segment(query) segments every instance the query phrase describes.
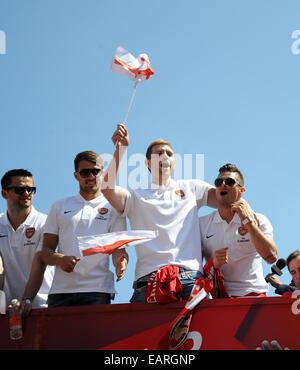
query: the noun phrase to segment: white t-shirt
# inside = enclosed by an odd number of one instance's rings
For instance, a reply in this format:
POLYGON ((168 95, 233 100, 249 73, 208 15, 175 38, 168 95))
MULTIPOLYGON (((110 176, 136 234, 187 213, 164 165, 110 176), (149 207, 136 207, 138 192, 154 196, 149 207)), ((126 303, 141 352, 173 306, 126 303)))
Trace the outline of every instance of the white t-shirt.
MULTIPOLYGON (((199 218, 200 229, 203 252, 206 262, 214 256, 214 251, 222 248, 229 247, 228 252, 228 257, 229 261, 220 268, 224 276, 224 284, 230 296, 244 296, 252 292, 261 293, 268 291, 268 285, 265 280, 263 274, 262 259, 255 247, 251 239, 249 232, 245 233, 245 228, 241 229, 241 222, 237 213, 233 218, 229 224, 220 217, 218 210, 208 215, 199 218)), ((260 229, 268 238, 273 239, 273 229, 271 223, 264 215, 256 213, 260 223, 260 229)))
POLYGON ((202 206, 207 205, 207 201, 208 191, 212 186, 205 182, 200 180, 182 180, 174 181, 172 178, 168 187, 159 187, 153 184, 147 189, 141 189, 128 191, 125 208, 123 215, 129 218, 132 230, 149 230, 158 231, 158 238, 135 247, 137 256, 137 261, 135 273, 135 280, 152 272, 165 265, 175 265, 189 269, 203 271, 202 266, 202 259, 198 217, 198 209, 202 206))
MULTIPOLYGON (((42 242, 43 229, 47 215, 39 212, 32 206, 32 209, 24 222, 16 230, 11 226, 6 212, 0 215, 0 252, 4 263, 5 273, 4 289, 6 296, 6 301, 7 305, 15 298, 21 300, 30 274, 33 259, 37 251, 41 250, 42 242)), ((47 307, 48 292, 52 283, 54 268, 49 266, 45 270, 43 283, 35 299, 33 300, 32 305, 34 308, 47 307)))
MULTIPOLYGON (((57 252, 70 256, 81 257, 78 243, 77 236, 83 236, 94 235, 118 231, 126 230, 126 222, 122 217, 118 216, 116 211, 110 205, 102 195, 90 201, 86 201, 79 193, 76 196, 68 197, 54 203, 51 208, 45 224, 45 233, 58 235, 59 240, 57 248, 57 252)), ((109 257, 101 262, 88 274, 82 274, 76 271, 69 273, 65 272, 57 265, 52 286, 50 290, 50 294, 63 293, 92 292, 115 293, 114 284, 114 275, 109 268, 109 257)))

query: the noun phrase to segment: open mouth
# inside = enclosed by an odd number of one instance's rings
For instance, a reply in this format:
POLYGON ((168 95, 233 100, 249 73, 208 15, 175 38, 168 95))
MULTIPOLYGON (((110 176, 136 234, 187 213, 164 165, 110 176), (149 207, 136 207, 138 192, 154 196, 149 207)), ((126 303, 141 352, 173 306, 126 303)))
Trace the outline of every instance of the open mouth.
POLYGON ((31 199, 31 197, 24 197, 26 198, 22 198, 19 200, 24 201, 30 201, 31 199))
POLYGON ((161 167, 164 168, 169 168, 170 166, 170 164, 168 163, 161 163, 161 167))
POLYGON ((92 186, 96 185, 96 181, 94 180, 92 181, 87 181, 85 182, 86 186, 92 186))
POLYGON ((220 192, 221 197, 222 196, 225 196, 228 192, 224 190, 220 192))

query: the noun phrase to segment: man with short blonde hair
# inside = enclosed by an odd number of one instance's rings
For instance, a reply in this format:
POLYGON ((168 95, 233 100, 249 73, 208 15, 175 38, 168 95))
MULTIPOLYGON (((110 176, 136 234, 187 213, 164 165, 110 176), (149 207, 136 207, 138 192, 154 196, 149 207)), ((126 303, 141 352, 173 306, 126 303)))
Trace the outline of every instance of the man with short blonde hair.
POLYGON ((199 277, 203 276, 202 258, 198 220, 198 209, 204 205, 215 206, 215 189, 206 182, 199 180, 172 180, 171 175, 175 166, 173 148, 168 141, 161 139, 157 140, 150 144, 147 150, 145 163, 151 174, 151 183, 147 189, 126 189, 116 186, 117 174, 121 156, 125 151, 129 143, 129 136, 125 125, 119 124, 112 138, 114 145, 118 142, 113 159, 109 165, 106 178, 110 178, 109 186, 102 189, 103 194, 114 208, 124 217, 129 218, 132 229, 151 230, 158 230, 158 237, 141 245, 136 248, 137 260, 133 287, 134 292, 130 302, 145 302, 147 287, 150 277, 154 273, 161 277, 160 270, 166 271, 166 275, 171 271, 170 276, 174 271, 176 281, 180 280, 182 290, 177 296, 178 299, 188 299, 195 282, 199 277))

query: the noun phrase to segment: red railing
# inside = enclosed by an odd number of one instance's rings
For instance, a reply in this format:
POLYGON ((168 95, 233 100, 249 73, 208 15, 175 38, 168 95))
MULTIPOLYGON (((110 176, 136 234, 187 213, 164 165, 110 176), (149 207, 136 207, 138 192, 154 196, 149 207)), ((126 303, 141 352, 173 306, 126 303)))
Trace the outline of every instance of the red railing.
MULTIPOLYGON (((0 315, 0 349, 46 349, 93 350, 97 349, 106 350, 124 349, 128 350, 161 349, 161 341, 168 331, 170 323, 174 320, 184 306, 184 302, 168 304, 148 304, 144 303, 86 306, 44 309, 35 309, 28 318, 23 320, 24 338, 18 341, 13 341, 9 339, 8 315, 0 315)), ((181 349, 226 349, 251 350, 261 346, 263 340, 276 340, 283 348, 300 349, 300 291, 298 297, 241 298, 208 300, 203 301, 195 310, 189 332, 188 338, 181 349)))

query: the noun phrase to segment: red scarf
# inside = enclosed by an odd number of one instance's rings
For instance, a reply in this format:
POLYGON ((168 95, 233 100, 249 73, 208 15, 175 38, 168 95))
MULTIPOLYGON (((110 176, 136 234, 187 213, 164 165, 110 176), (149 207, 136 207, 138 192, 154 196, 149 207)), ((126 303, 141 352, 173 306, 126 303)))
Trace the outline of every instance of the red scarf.
POLYGON ((178 276, 179 270, 179 266, 169 265, 171 266, 166 266, 152 273, 148 282, 146 293, 146 303, 167 303, 182 300, 176 296, 175 293, 180 293, 182 290, 182 286, 180 280, 178 276))
MULTIPOLYGON (((167 335, 164 336, 157 349, 166 349, 173 350, 177 349, 183 345, 187 338, 192 318, 193 310, 210 292, 213 298, 228 298, 229 296, 224 285, 224 278, 220 270, 213 267, 212 259, 205 264, 204 269, 205 277, 201 277, 195 282, 190 296, 184 308, 170 325, 167 335)), ((155 287, 159 285, 159 283, 155 284, 157 274, 154 272, 151 276, 147 288, 146 300, 148 303, 159 302, 179 301, 174 295, 174 291, 178 292, 178 281, 175 277, 175 283, 172 283, 171 287, 176 286, 175 290, 171 288, 167 290, 167 295, 164 299, 162 296, 162 290, 155 287), (150 282, 152 276, 152 281, 150 282)), ((160 274, 162 270, 169 271, 169 269, 163 270, 167 267, 171 267, 172 274, 166 274, 174 277, 176 271, 175 266, 167 266, 157 272, 160 274)), ((178 267, 177 273, 178 275, 179 268, 178 267)))

